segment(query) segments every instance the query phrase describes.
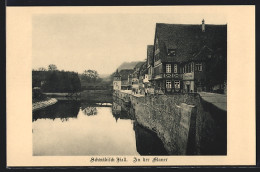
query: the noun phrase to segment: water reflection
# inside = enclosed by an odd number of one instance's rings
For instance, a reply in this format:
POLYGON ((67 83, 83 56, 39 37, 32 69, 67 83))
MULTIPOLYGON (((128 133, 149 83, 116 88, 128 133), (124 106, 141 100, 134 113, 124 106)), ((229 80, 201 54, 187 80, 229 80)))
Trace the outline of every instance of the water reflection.
POLYGON ((167 155, 162 143, 156 134, 144 128, 135 122, 134 111, 128 106, 116 101, 109 103, 102 103, 87 101, 60 101, 53 106, 33 112, 33 155, 38 156, 63 155, 67 156, 80 155, 142 155, 167 155))
POLYGON ((166 151, 162 142, 157 135, 157 134, 150 130, 143 127, 135 121, 135 114, 134 109, 129 106, 121 100, 119 99, 114 99, 113 105, 112 108, 113 116, 117 119, 115 120, 122 119, 131 119, 133 122, 133 128, 135 132, 136 144, 137 152, 141 155, 168 155, 167 151, 166 151))
POLYGON ((80 102, 78 101, 58 101, 56 104, 37 111, 33 112, 33 121, 35 121, 38 119, 50 119, 54 120, 55 118, 59 118, 63 121, 67 121, 69 117, 70 118, 76 118, 79 112, 80 106, 80 102))
POLYGON ((135 118, 134 114, 130 112, 130 108, 124 108, 118 104, 118 103, 114 101, 112 107, 112 113, 114 117, 116 120, 117 121, 119 119, 124 119, 135 120, 135 118))

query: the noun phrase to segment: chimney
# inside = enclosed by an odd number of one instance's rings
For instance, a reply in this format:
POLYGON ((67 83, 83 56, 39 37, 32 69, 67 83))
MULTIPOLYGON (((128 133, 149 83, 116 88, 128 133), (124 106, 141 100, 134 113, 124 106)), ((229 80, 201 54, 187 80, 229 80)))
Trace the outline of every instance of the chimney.
POLYGON ((203 18, 202 23, 202 32, 205 32, 205 22, 203 18))

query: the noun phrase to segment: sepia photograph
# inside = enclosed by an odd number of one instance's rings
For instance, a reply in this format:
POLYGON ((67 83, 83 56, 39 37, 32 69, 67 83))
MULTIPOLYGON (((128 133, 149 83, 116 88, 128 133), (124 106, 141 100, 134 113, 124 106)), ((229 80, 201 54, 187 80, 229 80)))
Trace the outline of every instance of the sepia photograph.
POLYGON ((227 22, 222 19, 213 19, 207 22, 208 15, 204 18, 185 16, 177 20, 177 16, 165 15, 158 16, 139 14, 108 14, 87 15, 51 14, 43 15, 39 14, 32 17, 32 60, 33 122, 33 155, 157 155, 226 155, 227 139, 227 100, 226 96, 227 84, 227 22))
MULTIPOLYGON (((234 42, 232 29, 237 28, 232 20, 230 12, 237 10, 221 7, 212 8, 200 7, 169 7, 69 7, 57 10, 53 8, 43 7, 35 8, 21 19, 28 27, 26 38, 29 58, 25 61, 26 65, 26 77, 32 78, 24 82, 28 99, 24 100, 30 107, 26 106, 26 119, 30 119, 25 128, 27 133, 25 138, 29 151, 25 153, 30 158, 29 163, 36 165, 56 165, 60 162, 54 162, 55 157, 65 158, 70 157, 81 158, 77 165, 85 164, 90 166, 121 165, 172 165, 181 161, 182 166, 195 163, 218 164, 236 164, 229 157, 242 152, 236 151, 242 147, 229 145, 235 144, 234 139, 240 139, 246 142, 244 146, 249 145, 252 135, 245 133, 254 125, 246 125, 254 120, 253 114, 249 115, 243 132, 238 131, 236 126, 244 117, 239 119, 231 105, 238 100, 235 88, 247 83, 236 84, 237 78, 232 76, 240 67, 232 63, 237 70, 233 70, 231 63, 235 58, 232 53, 234 49, 230 42, 234 42), (35 158, 39 160, 48 159, 48 163, 34 161, 35 158), (191 158, 189 161, 181 158, 191 158), (250 139, 243 139, 247 135, 250 139), (218 12, 220 8, 224 12, 218 12)), ((248 58, 243 75, 249 75, 247 69, 253 64, 248 58)), ((252 153, 253 149, 248 149, 248 154, 252 153)), ((247 164, 254 162, 249 158, 247 164)), ((16 157, 11 152, 9 157, 16 157)), ((9 28, 11 34, 15 31, 9 28)), ((250 51, 244 48, 245 53, 250 51)), ((15 21, 10 17, 10 21, 15 21)), ((236 58, 240 59, 241 55, 236 58)))

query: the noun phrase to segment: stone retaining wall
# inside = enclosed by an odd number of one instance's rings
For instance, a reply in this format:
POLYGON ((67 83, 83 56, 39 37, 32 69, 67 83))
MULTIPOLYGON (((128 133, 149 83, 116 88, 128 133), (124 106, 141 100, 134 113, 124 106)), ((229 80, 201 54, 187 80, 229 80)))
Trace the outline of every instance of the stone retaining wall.
POLYGON ((226 128, 227 112, 222 110, 217 109, 214 105, 204 101, 197 93, 193 93, 191 94, 159 95, 155 96, 136 97, 132 95, 128 95, 130 99, 132 108, 134 109, 137 122, 145 127, 155 131, 164 144, 166 150, 172 155, 226 155, 227 138, 226 140, 227 133, 226 128))

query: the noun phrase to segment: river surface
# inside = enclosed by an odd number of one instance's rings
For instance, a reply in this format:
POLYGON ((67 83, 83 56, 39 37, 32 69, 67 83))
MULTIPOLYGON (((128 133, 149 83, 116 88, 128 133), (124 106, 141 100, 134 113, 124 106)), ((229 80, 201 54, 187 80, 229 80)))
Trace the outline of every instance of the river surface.
POLYGON ((156 134, 137 123, 133 113, 130 113, 130 109, 125 109, 116 102, 101 103, 85 101, 59 101, 55 104, 44 109, 33 112, 32 126, 33 130, 33 156, 71 156, 80 155, 84 156, 99 155, 158 155, 167 155, 167 154, 161 141, 156 134))

